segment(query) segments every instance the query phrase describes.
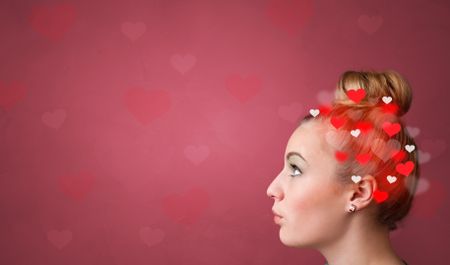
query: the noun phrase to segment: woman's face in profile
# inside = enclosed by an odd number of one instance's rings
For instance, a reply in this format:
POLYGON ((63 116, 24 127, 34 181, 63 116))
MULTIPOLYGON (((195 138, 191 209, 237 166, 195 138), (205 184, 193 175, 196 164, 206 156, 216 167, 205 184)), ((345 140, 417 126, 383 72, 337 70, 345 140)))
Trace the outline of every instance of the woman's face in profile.
POLYGON ((337 181, 335 170, 338 163, 334 155, 334 149, 327 143, 325 136, 331 127, 323 123, 314 120, 305 122, 295 130, 288 141, 284 156, 284 167, 277 177, 272 181, 267 190, 268 195, 274 197, 273 210, 281 216, 279 236, 284 245, 299 247, 315 247, 320 246, 340 236, 345 230, 348 223, 346 211, 346 199, 342 187, 337 181), (301 157, 294 153, 300 153, 301 157))

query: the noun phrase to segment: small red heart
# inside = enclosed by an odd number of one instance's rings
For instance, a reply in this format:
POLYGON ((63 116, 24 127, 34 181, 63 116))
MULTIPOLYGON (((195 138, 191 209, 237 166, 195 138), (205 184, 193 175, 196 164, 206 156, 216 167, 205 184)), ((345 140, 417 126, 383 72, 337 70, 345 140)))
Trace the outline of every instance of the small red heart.
POLYGON ((338 151, 336 151, 335 155, 338 161, 342 162, 346 160, 348 157, 347 153, 338 151))
POLYGON ((385 113, 391 113, 395 115, 397 112, 399 108, 400 107, 396 104, 392 103, 388 104, 384 104, 382 107, 382 111, 385 113))
POLYGON ((331 110, 332 109, 328 106, 324 105, 320 105, 319 107, 318 105, 318 108, 320 112, 321 115, 325 116, 329 114, 331 110))
POLYGON ((347 96, 352 100, 357 103, 358 103, 364 98, 366 94, 365 95, 365 90, 363 88, 359 88, 355 90, 348 90, 347 92, 347 96))
POLYGON ((358 154, 356 158, 359 163, 361 164, 365 164, 370 160, 371 156, 370 152, 365 154, 358 154))
POLYGON ((396 160, 394 161, 399 162, 403 160, 406 156, 406 152, 402 150, 397 150, 399 151, 393 152, 393 157, 392 155, 393 160, 396 160))
POLYGON ((391 137, 396 134, 400 131, 401 127, 399 123, 396 123, 384 122, 382 126, 383 130, 391 137))
POLYGON ((371 123, 369 123, 371 122, 361 121, 356 124, 356 128, 360 129, 363 133, 365 133, 372 129, 373 127, 371 123))
POLYGON ((331 122, 333 126, 337 129, 338 129, 345 123, 346 119, 343 117, 337 117, 335 116, 331 118, 331 122))
POLYGON ((379 203, 380 203, 384 201, 388 198, 388 193, 384 191, 375 190, 373 194, 374 198, 378 204, 379 203))
POLYGON ((397 172, 398 172, 406 176, 407 176, 411 173, 414 168, 414 163, 412 161, 408 161, 402 164, 402 163, 397 164, 396 167, 397 172))

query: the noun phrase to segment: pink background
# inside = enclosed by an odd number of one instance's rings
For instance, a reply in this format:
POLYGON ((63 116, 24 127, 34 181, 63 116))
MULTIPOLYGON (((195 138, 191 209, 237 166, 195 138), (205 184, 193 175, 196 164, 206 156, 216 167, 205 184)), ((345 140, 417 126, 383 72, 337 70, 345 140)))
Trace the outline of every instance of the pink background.
POLYGON ((338 76, 345 70, 365 68, 397 70, 411 82, 414 94, 412 109, 404 118, 416 140, 421 154, 422 177, 414 206, 404 226, 392 234, 393 245, 409 264, 445 264, 450 242, 449 229, 448 162, 449 123, 448 112, 450 6, 447 1, 335 1, 85 1, 33 1, 11 0, 0 2, 0 196, 1 210, 0 264, 124 264, 228 264, 324 264, 324 258, 315 250, 287 248, 278 239, 278 226, 273 223, 271 209, 274 201, 266 196, 266 188, 283 167, 284 149, 298 119, 318 104, 330 102, 338 76))

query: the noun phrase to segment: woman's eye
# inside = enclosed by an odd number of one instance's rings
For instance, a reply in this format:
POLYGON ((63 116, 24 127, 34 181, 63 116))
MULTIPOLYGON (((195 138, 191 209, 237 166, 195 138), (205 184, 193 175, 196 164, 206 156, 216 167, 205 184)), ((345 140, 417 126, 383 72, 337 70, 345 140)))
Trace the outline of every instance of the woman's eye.
POLYGON ((291 177, 294 177, 302 174, 302 172, 297 166, 293 164, 288 164, 290 165, 293 170, 294 168, 294 173, 296 170, 300 172, 300 174, 296 174, 294 175, 290 174, 291 177))

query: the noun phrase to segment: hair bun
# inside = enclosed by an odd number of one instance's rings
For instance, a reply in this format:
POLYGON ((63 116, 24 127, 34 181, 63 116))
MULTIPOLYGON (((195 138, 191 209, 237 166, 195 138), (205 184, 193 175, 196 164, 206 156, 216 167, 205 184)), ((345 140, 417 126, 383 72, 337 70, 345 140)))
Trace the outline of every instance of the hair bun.
POLYGON ((408 112, 412 101, 412 91, 408 81, 397 72, 393 70, 389 70, 382 72, 370 71, 346 71, 340 76, 335 93, 335 99, 334 103, 342 104, 363 105, 376 105, 385 96, 393 98, 391 102, 397 104, 399 108, 396 116, 402 116, 408 112), (362 88, 365 90, 365 97, 360 102, 356 103, 347 96, 347 90, 362 88))

